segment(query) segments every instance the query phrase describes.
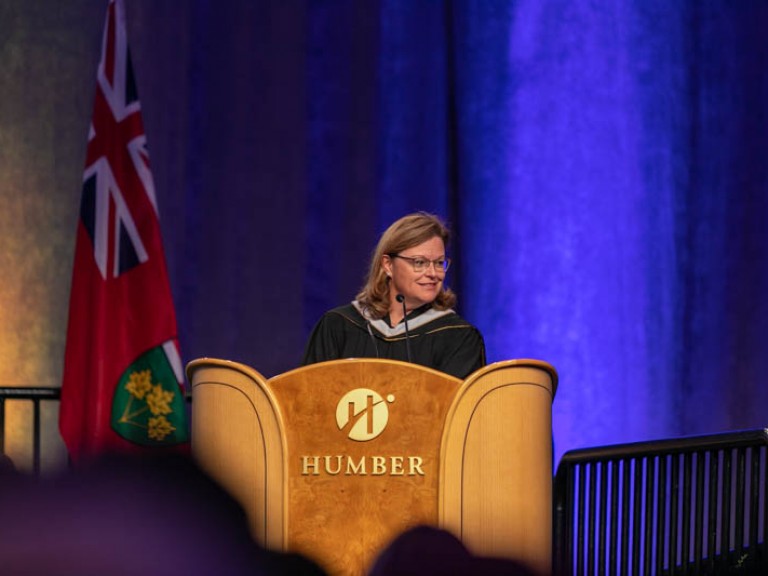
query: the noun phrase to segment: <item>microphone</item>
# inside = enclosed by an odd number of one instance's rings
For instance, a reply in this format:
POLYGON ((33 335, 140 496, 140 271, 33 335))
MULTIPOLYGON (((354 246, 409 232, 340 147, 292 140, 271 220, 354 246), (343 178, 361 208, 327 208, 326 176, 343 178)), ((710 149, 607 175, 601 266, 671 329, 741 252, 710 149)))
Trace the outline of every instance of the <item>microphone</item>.
POLYGON ((412 362, 411 358, 410 341, 409 329, 408 325, 407 316, 407 311, 405 301, 405 297, 401 294, 396 294, 396 300, 402 304, 403 308, 403 319, 405 331, 406 341, 406 346, 407 360, 410 364, 412 362))
POLYGON ((376 354, 376 358, 379 358, 378 345, 377 347, 376 339, 373 333, 370 322, 366 322, 367 329, 369 334, 376 354))

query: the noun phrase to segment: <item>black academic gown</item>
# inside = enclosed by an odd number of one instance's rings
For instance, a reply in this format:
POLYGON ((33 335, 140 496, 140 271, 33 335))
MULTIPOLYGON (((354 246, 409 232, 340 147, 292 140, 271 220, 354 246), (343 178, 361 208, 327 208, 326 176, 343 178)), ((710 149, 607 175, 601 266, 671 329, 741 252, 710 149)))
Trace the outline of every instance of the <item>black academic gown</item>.
POLYGON ((483 338, 479 331, 452 310, 438 311, 427 305, 413 311, 407 315, 409 340, 406 344, 405 324, 401 321, 396 327, 389 326, 388 319, 372 320, 365 317, 356 302, 326 312, 315 327, 308 342, 302 363, 304 365, 325 361, 346 358, 377 358, 408 361, 408 346, 412 362, 438 370, 459 378, 463 379, 485 364, 485 348, 483 338))

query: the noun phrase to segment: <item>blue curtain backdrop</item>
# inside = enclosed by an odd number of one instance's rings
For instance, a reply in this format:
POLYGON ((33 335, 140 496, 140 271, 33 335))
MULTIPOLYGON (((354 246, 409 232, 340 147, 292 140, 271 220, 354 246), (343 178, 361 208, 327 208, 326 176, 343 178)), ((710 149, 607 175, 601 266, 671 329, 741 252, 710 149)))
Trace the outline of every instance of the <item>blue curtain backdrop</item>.
POLYGON ((129 32, 158 191, 164 235, 185 360, 207 355, 242 361, 269 376, 297 367, 309 329, 324 310, 350 300, 360 286, 375 239, 391 221, 410 211, 429 210, 445 217, 457 233, 449 281, 459 294, 459 311, 484 332, 490 361, 531 357, 551 362, 561 375, 554 413, 557 456, 572 448, 768 425, 767 351, 768 217, 768 4, 761 2, 637 0, 616 2, 431 0, 198 2, 128 2, 129 32))

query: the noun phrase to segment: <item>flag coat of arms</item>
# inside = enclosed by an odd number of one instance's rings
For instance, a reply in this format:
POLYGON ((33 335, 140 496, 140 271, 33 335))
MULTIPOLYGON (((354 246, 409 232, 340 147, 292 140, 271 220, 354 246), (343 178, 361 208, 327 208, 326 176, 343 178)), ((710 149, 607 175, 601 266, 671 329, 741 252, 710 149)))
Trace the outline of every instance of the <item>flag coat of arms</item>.
POLYGON ((133 453, 183 446, 189 441, 183 389, 183 374, 177 339, 177 327, 160 232, 158 210, 137 90, 126 37, 125 16, 122 0, 109 0, 87 148, 71 290, 59 423, 62 436, 73 460, 110 453, 133 453))

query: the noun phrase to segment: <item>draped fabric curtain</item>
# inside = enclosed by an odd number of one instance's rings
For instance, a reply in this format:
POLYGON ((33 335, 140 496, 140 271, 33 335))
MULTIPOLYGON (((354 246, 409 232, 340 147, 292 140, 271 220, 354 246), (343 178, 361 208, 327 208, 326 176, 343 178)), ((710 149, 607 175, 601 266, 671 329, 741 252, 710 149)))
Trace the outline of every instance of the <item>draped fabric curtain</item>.
MULTIPOLYGON (((768 287, 768 174, 768 5, 758 0, 626 0, 617 2, 430 0, 165 2, 127 1, 129 38, 144 116, 184 360, 208 355, 245 362, 269 377, 297 366, 311 326, 326 309, 352 300, 362 282, 376 238, 390 222, 409 211, 424 210, 442 215, 455 231, 449 282, 459 295, 459 312, 484 332, 490 361, 532 357, 550 362, 561 375, 554 410, 556 452, 610 443, 766 426, 768 409, 765 294, 768 287)), ((84 0, 78 4, 94 50, 83 76, 93 76, 105 2, 84 0)), ((85 149, 86 122, 79 133, 57 131, 57 145, 85 149)), ((66 97, 82 99, 87 113, 92 90, 66 97)), ((27 10, 29 30, 41 11, 27 10)), ((82 165, 54 167, 80 175, 82 165)), ((61 88, 38 98, 65 98, 61 88)), ((51 64, 67 52, 49 50, 51 64)), ((74 241, 73 225, 59 241, 74 241)), ((55 10, 45 24, 56 28, 55 10)), ((77 21, 69 4, 67 22, 77 21)))
MULTIPOLYGON (((490 361, 535 357, 553 363, 561 378, 553 413, 557 454, 574 447, 765 426, 767 403, 765 338, 768 314, 763 298, 768 282, 766 161, 768 89, 768 8, 762 2, 507 2, 382 0, 367 2, 193 3, 182 28, 186 71, 173 86, 163 68, 180 66, 176 55, 158 58, 156 42, 170 54, 172 40, 146 40, 135 23, 143 53, 136 63, 160 189, 184 354, 189 358, 206 355, 242 360, 269 376, 297 366, 308 331, 323 311, 352 299, 361 284, 376 238, 388 223, 411 210, 427 210, 444 216, 455 232, 449 281, 459 294, 459 311, 484 332, 490 361)), ((175 6, 147 3, 132 8, 141 24, 178 17, 175 6)))

